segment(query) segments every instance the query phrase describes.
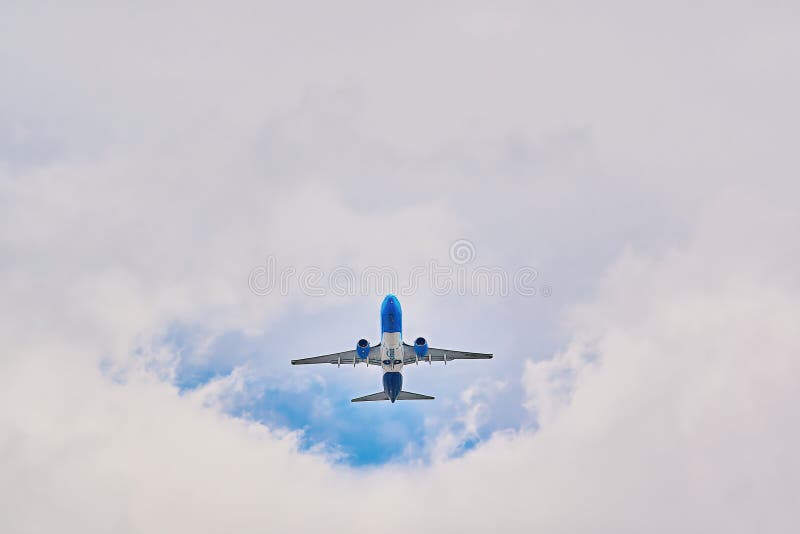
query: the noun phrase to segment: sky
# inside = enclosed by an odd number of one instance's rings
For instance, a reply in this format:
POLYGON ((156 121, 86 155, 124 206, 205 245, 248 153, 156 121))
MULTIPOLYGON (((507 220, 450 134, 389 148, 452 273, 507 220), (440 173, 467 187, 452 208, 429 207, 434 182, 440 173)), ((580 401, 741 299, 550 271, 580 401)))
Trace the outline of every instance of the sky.
POLYGON ((4 532, 372 532, 376 528, 391 532, 790 532, 796 523, 800 479, 798 277, 800 90, 800 9, 788 2, 494 2, 389 3, 169 2, 129 4, 0 2, 0 526, 4 532), (432 346, 494 353, 494 360, 408 367, 403 389, 436 396, 431 402, 351 404, 349 399, 381 390, 380 372, 373 367, 290 366, 290 359, 352 349, 359 338, 379 342, 379 304, 388 289, 400 294, 406 340, 424 336, 432 346), (508 293, 494 295, 484 284, 458 291, 458 279, 483 271, 509 277, 508 293), (364 273, 395 272, 402 287, 376 287, 364 273), (262 285, 271 265, 288 280, 285 288, 262 285), (431 282, 431 265, 452 274, 453 287, 431 282), (513 283, 522 271, 531 294, 513 283), (353 288, 332 284, 353 274, 353 288), (402 285, 421 272, 417 287, 402 285))

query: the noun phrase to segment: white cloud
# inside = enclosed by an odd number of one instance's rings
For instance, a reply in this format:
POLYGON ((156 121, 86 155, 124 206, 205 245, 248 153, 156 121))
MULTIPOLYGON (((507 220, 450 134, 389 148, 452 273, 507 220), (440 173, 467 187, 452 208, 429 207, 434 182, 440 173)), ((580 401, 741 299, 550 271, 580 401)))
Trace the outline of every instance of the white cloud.
MULTIPOLYGON (((459 499, 439 502, 435 514, 451 525, 483 526, 469 510, 473 503, 489 495, 483 517, 493 528, 574 532, 787 531, 792 528, 800 466, 792 457, 800 442, 799 419, 795 408, 799 367, 795 304, 800 286, 795 270, 796 252, 791 246, 800 215, 790 202, 765 204, 757 191, 728 195, 710 208, 689 248, 673 251, 660 260, 629 256, 620 260, 595 300, 576 316, 575 343, 549 362, 529 363, 524 380, 542 424, 537 432, 497 438, 463 459, 430 474, 431 496, 458 487, 459 499)), ((412 526, 424 528, 426 516, 412 526)))
POLYGON ((763 203, 755 192, 724 197, 709 210, 690 246, 657 259, 622 257, 595 299, 574 315, 579 349, 568 349, 548 364, 529 364, 524 380, 541 417, 539 430, 499 434, 462 458, 424 468, 389 467, 362 474, 328 466, 323 459, 297 452, 294 436, 203 409, 158 380, 139 378, 119 386, 81 365, 77 352, 87 349, 58 339, 15 350, 14 364, 4 366, 0 425, 3 429, 4 518, 11 531, 47 531, 57 527, 86 531, 204 531, 298 528, 364 531, 386 515, 374 502, 387 490, 417 501, 403 518, 403 528, 422 531, 474 529, 584 531, 787 531, 794 523, 794 488, 800 476, 794 453, 800 444, 796 399, 798 370, 795 302, 799 296, 792 241, 799 221, 797 211, 763 203), (549 373, 553 367, 571 372, 567 388, 560 373, 549 373))
MULTIPOLYGON (((635 6, 496 8, 410 8, 387 15, 383 8, 317 9, 193 6, 116 10, 90 4, 51 7, 46 15, 19 5, 0 23, 0 68, 0 290, 0 519, 4 532, 39 532, 389 531, 706 532, 791 531, 798 483, 797 342, 797 171, 795 100, 797 92, 795 12, 686 6, 663 11, 635 6), (520 381, 537 427, 501 432, 458 459, 361 471, 332 465, 328 448, 299 453, 298 434, 221 413, 249 393, 250 366, 183 397, 172 383, 181 354, 155 342, 175 323, 191 325, 208 338, 230 330, 258 333, 295 306, 311 312, 342 303, 323 299, 263 299, 248 292, 246 275, 269 254, 297 265, 391 264, 401 268, 445 253, 450 242, 461 235, 476 240, 482 262, 532 263, 553 279, 552 302, 414 298, 415 318, 437 338, 492 343, 498 354, 481 386, 490 396, 465 395, 452 411, 458 425, 432 428, 432 449, 448 454, 518 399, 512 395, 520 381), (568 311, 560 331, 552 335, 560 309, 568 311), (550 359, 544 347, 558 343, 565 347, 550 359), (387 499, 401 495, 398 514, 387 499)), ((472 384, 467 366, 449 368, 445 383, 472 384)), ((277 391, 312 381, 273 373, 277 391)))

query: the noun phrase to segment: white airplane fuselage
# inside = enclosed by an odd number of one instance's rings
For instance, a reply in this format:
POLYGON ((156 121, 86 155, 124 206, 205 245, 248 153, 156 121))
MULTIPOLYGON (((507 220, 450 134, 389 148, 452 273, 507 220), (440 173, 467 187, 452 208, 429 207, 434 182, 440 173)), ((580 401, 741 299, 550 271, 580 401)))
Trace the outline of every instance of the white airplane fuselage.
POLYGON ((402 311, 398 300, 395 296, 390 294, 385 297, 381 306, 381 344, 380 349, 384 391, 391 402, 395 402, 396 398, 402 390, 402 372, 404 356, 404 348, 402 338, 402 311))

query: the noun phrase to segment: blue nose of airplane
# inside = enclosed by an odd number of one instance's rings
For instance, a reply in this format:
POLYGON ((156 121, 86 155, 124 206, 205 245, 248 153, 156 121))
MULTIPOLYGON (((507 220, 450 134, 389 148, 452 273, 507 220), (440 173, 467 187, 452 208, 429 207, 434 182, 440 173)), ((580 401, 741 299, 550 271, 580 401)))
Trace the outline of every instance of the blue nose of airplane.
POLYGON ((395 295, 389 294, 384 298, 381 308, 381 314, 382 332, 402 332, 402 313, 399 301, 395 295))
POLYGON ((381 314, 385 314, 394 313, 400 311, 400 306, 399 301, 396 296, 392 294, 388 294, 384 299, 382 303, 381 310, 381 314))

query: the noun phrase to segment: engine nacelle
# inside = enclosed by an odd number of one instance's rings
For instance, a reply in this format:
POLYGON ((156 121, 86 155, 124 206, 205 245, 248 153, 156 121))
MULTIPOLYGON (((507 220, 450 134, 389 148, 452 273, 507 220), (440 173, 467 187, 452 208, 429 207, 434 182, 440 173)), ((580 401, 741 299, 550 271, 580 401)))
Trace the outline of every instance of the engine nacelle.
POLYGON ((414 346, 414 350, 416 354, 419 359, 423 359, 427 356, 428 352, 428 345, 426 339, 422 337, 418 337, 415 341, 414 346))
POLYGON ((361 339, 357 342, 356 351, 358 356, 363 360, 367 359, 369 355, 370 351, 370 346, 369 342, 365 339, 361 339))

